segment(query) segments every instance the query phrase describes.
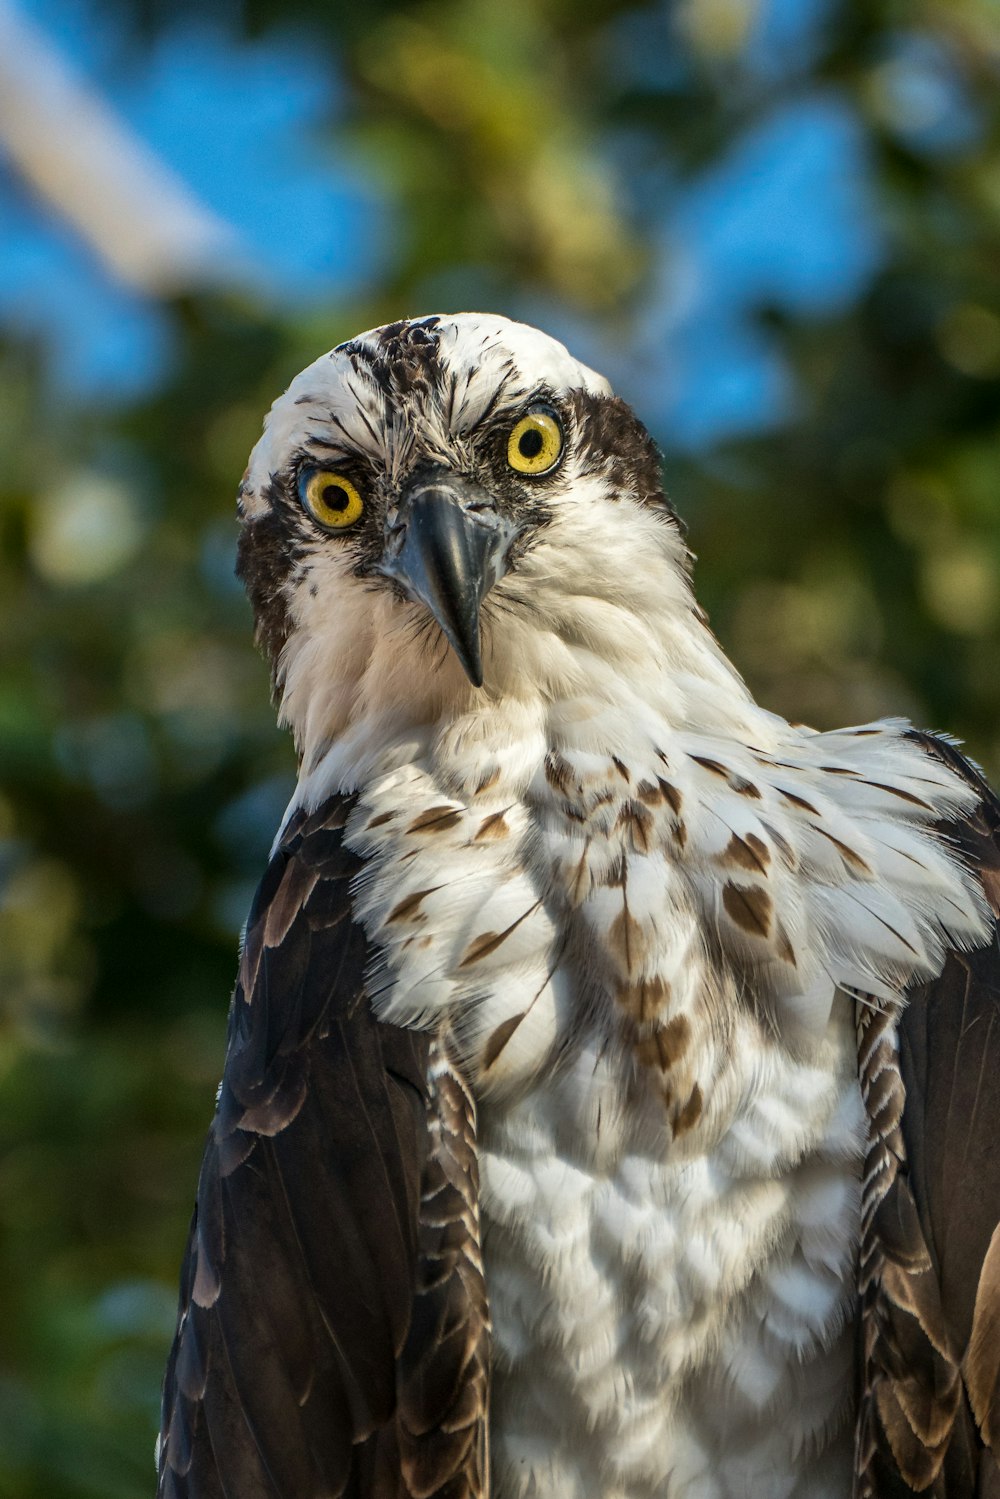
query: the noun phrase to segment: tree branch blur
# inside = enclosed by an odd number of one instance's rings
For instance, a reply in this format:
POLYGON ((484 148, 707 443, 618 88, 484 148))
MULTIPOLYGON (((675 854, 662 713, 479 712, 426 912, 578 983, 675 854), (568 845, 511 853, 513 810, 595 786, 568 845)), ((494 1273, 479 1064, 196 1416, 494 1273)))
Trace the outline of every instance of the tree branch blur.
POLYGON ((28 21, 9 0, 0 0, 0 144, 26 182, 68 221, 116 278, 147 294, 160 296, 243 278, 249 270, 232 228, 206 208, 67 63, 42 32, 28 21))

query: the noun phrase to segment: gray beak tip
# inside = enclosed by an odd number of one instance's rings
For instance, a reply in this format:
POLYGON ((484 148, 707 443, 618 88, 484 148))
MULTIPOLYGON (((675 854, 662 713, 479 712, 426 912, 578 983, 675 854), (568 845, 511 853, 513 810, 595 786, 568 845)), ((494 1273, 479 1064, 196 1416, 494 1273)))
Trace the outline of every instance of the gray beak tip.
POLYGON ((472 685, 478 688, 483 685, 484 676, 479 629, 477 616, 460 622, 465 628, 455 629, 455 622, 438 620, 462 668, 472 685))

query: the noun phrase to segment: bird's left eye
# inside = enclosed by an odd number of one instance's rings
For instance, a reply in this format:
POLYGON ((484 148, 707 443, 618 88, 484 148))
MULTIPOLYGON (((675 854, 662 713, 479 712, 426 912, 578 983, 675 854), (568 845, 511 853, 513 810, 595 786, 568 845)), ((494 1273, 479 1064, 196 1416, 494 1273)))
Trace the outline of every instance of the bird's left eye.
POLYGON ((355 525, 364 513, 364 503, 356 486, 344 475, 328 470, 305 471, 299 478, 299 493, 303 504, 316 521, 325 528, 332 530, 343 530, 355 525))
POLYGON ((521 418, 510 432, 507 448, 507 460, 511 468, 520 473, 531 475, 544 474, 553 468, 561 456, 564 441, 561 427, 554 413, 547 408, 536 407, 521 418))

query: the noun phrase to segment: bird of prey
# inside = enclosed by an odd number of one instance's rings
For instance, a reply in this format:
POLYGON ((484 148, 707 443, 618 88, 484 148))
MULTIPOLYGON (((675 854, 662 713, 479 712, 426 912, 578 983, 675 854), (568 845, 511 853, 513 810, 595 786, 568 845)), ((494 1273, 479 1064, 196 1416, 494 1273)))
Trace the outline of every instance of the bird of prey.
POLYGON ((692 592, 691 561, 649 434, 607 383, 545 334, 497 316, 462 314, 396 322, 343 343, 301 372, 272 409, 241 485, 239 564, 300 765, 296 790, 250 913, 231 1013, 224 1075, 201 1173, 164 1392, 160 1499, 872 1499, 1000 1497, 1000 802, 953 743, 892 719, 821 733, 760 708, 712 634, 692 592))

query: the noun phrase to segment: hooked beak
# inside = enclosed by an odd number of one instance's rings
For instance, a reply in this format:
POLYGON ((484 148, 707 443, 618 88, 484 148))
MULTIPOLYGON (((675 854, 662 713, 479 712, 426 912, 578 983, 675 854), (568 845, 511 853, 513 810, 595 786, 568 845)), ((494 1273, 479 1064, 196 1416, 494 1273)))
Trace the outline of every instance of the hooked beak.
POLYGON ((384 554, 377 570, 399 583, 411 598, 424 603, 446 636, 471 682, 478 687, 483 683, 479 614, 484 597, 507 570, 506 554, 517 529, 499 514, 489 492, 473 481, 448 473, 438 477, 425 478, 401 495, 398 508, 390 513, 384 554))

